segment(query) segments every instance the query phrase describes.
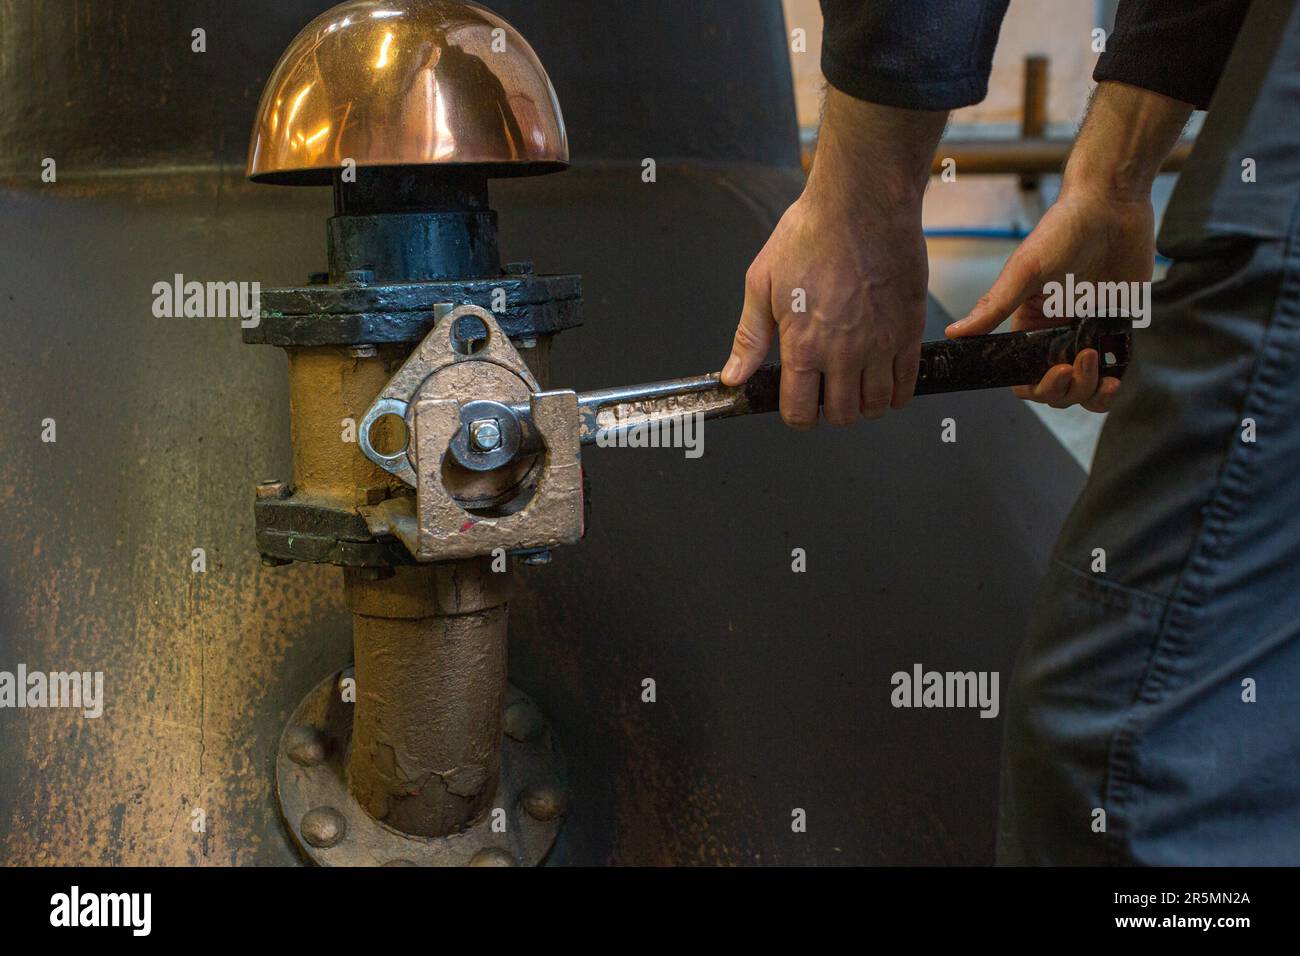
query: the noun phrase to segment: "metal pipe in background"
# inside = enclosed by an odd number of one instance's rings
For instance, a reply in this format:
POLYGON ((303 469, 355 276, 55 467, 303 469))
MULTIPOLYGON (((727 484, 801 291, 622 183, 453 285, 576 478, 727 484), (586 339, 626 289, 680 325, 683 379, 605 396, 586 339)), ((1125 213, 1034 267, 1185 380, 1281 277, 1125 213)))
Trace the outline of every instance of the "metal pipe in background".
MULTIPOLYGON (((1047 56, 1031 55, 1025 58, 1022 97, 1021 140, 1031 140, 1045 137, 1048 122, 1049 62, 1047 56)), ((1041 186, 1041 176, 1037 173, 1021 173, 1020 188, 1026 191, 1035 191, 1041 186)))
MULTIPOLYGON (((1053 174, 1061 172, 1073 146, 1073 141, 1054 139, 974 141, 944 141, 933 165, 934 174, 942 172, 942 160, 951 158, 955 160, 959 173, 968 175, 1053 174)), ((1196 140, 1187 139, 1179 142, 1161 167, 1161 172, 1177 172, 1182 170, 1196 140)))
MULTIPOLYGON (((1032 55, 1025 58, 1022 97, 1021 136, 1016 139, 958 139, 942 141, 932 164, 932 175, 943 173, 945 162, 954 161, 959 175, 1019 175, 1023 189, 1036 189, 1041 176, 1061 173, 1073 146, 1073 140, 1047 138, 1050 60, 1045 56, 1032 55)), ((1196 140, 1187 138, 1176 145, 1161 168, 1162 173, 1181 171, 1196 140)), ((802 146, 802 164, 805 172, 810 170, 815 155, 816 141, 814 136, 802 146)))
MULTIPOLYGON (((994 140, 944 140, 932 164, 932 173, 936 175, 943 171, 943 162, 948 159, 955 160, 959 173, 967 175, 1019 175, 1032 174, 1049 175, 1061 172, 1073 146, 1073 140, 1057 139, 1026 139, 994 140)), ((1185 139, 1177 143, 1161 167, 1161 173, 1180 172, 1195 145, 1195 139, 1185 139)), ((802 163, 805 172, 811 169, 816 146, 814 141, 803 146, 802 163)))

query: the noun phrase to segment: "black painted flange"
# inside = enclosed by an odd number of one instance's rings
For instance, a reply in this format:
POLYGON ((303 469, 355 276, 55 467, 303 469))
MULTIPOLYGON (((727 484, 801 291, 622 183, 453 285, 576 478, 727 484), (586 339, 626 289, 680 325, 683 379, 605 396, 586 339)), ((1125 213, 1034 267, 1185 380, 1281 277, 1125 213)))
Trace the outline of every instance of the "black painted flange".
POLYGON ((365 274, 354 274, 345 282, 262 290, 261 295, 261 319, 257 326, 243 329, 243 342, 287 347, 367 345, 420 342, 435 324, 434 305, 449 303, 455 306, 470 304, 492 311, 503 332, 512 339, 528 339, 555 333, 582 325, 581 277, 577 275, 533 275, 524 265, 512 266, 501 276, 395 283, 371 283, 365 274))

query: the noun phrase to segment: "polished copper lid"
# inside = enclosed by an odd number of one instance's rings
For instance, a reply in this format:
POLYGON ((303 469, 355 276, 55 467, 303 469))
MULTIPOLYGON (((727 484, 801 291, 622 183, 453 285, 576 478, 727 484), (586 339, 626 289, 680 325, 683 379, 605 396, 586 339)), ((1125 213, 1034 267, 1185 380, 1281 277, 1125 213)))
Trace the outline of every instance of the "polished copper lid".
POLYGON ((351 158, 358 168, 399 165, 473 165, 492 175, 528 175, 555 171, 568 166, 569 154, 563 118, 551 82, 532 48, 508 23, 478 4, 453 0, 351 0, 330 9, 308 24, 284 51, 263 92, 250 145, 247 174, 254 181, 288 184, 324 184, 351 158))

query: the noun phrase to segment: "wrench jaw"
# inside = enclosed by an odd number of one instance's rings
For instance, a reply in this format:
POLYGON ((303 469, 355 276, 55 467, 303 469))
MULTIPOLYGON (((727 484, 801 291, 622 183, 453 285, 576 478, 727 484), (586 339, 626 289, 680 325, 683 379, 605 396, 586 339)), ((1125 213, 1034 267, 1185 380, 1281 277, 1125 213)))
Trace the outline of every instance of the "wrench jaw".
POLYGON ((441 318, 372 404, 363 420, 359 443, 364 454, 414 488, 415 494, 390 499, 362 511, 371 532, 397 535, 418 562, 434 562, 512 551, 531 551, 579 541, 583 534, 583 496, 577 395, 569 389, 544 392, 489 312, 474 306, 460 306, 441 318), (409 442, 403 452, 385 454, 372 447, 368 427, 384 414, 403 414, 409 442), (474 424, 493 437, 492 446, 484 449, 471 432, 474 424), (520 423, 511 407, 527 403, 527 421, 520 423), (521 455, 526 430, 533 448, 521 455), (462 334, 467 324, 476 330, 462 334))

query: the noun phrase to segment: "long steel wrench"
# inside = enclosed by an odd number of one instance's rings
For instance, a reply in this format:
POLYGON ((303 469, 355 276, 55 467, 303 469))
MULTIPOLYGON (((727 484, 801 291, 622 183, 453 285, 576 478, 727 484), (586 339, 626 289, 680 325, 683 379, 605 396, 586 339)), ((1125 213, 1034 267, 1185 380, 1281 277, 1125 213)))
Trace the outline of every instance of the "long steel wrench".
MULTIPOLYGON (((1124 319, 1080 319, 1069 325, 1043 329, 923 342, 915 395, 921 395, 1034 384, 1056 364, 1071 364, 1080 351, 1091 348, 1098 350, 1100 374, 1105 377, 1121 377, 1130 360, 1131 322, 1124 319)), ((676 417, 697 414, 712 419, 773 412, 779 408, 780 364, 763 365, 743 386, 722 386, 717 373, 631 386, 609 388, 578 393, 581 444, 594 444, 602 433, 611 437, 622 431, 676 417)), ((520 420, 525 438, 520 451, 540 451, 534 430, 529 427, 530 407, 525 402, 510 407, 520 420)))

